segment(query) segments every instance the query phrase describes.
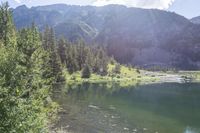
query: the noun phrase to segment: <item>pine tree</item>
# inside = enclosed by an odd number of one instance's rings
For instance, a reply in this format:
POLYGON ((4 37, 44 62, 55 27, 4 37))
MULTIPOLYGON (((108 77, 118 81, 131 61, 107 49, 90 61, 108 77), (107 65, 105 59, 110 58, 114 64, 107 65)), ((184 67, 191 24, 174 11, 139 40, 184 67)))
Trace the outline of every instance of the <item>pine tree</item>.
POLYGON ((90 67, 87 65, 85 65, 82 71, 82 73, 81 77, 84 78, 90 78, 91 74, 90 67))
POLYGON ((48 90, 45 84, 43 84, 43 80, 41 74, 41 67, 42 58, 41 58, 43 51, 40 40, 38 32, 34 25, 30 28, 24 29, 19 32, 16 44, 16 39, 15 35, 9 28, 13 23, 8 19, 6 19, 9 15, 7 11, 8 7, 4 8, 1 7, 1 21, 0 25, 1 31, 0 35, 1 39, 0 58, 0 117, 0 132, 38 132, 45 131, 45 129, 48 112, 44 104, 44 100, 48 95, 48 90), (6 17, 2 21, 2 16, 6 17), (3 21, 7 20, 8 23, 3 21))
POLYGON ((33 24, 31 28, 27 28, 23 29, 20 31, 19 32, 18 38, 17 41, 17 47, 18 51, 22 53, 23 54, 22 57, 22 61, 21 63, 27 66, 31 67, 32 63, 33 64, 30 59, 31 59, 32 56, 37 49, 41 48, 41 45, 39 33, 35 25, 33 24))
POLYGON ((66 43, 64 38, 60 38, 62 39, 59 39, 58 44, 58 52, 61 62, 61 63, 66 65, 67 58, 66 60, 67 57, 66 54, 66 44, 65 46, 66 43))
POLYGON ((42 45, 44 49, 44 50, 49 51, 50 49, 49 44, 50 42, 49 37, 50 29, 47 25, 45 28, 45 30, 41 36, 42 38, 42 45))
POLYGON ((52 28, 49 28, 47 27, 44 33, 43 40, 43 45, 44 49, 48 52, 49 58, 47 59, 49 59, 48 63, 49 61, 50 74, 48 74, 50 78, 51 77, 54 78, 55 82, 59 82, 64 80, 63 76, 62 75, 62 71, 60 58, 59 58, 57 49, 56 44, 54 32, 52 28))
POLYGON ((69 48, 68 55, 67 63, 68 61, 67 66, 68 70, 70 74, 71 74, 79 70, 77 58, 77 54, 76 47, 75 46, 72 46, 69 48))
POLYGON ((1 6, 0 4, 0 40, 4 45, 9 46, 7 45, 11 46, 14 46, 16 43, 16 33, 15 28, 14 26, 11 12, 9 8, 8 2, 4 3, 3 2, 1 6))
POLYGON ((97 60, 97 64, 99 67, 98 73, 103 76, 107 74, 108 68, 108 60, 106 55, 103 49, 101 48, 98 49, 97 60))
POLYGON ((121 67, 119 63, 117 63, 112 71, 117 74, 120 74, 121 72, 121 67))
POLYGON ((87 54, 85 63, 88 64, 92 69, 94 66, 94 55, 91 49, 92 48, 86 48, 86 52, 87 54))
POLYGON ((86 52, 85 48, 86 48, 85 44, 83 40, 79 40, 77 46, 77 59, 79 70, 81 70, 82 69, 84 64, 85 64, 86 58, 87 53, 86 52))

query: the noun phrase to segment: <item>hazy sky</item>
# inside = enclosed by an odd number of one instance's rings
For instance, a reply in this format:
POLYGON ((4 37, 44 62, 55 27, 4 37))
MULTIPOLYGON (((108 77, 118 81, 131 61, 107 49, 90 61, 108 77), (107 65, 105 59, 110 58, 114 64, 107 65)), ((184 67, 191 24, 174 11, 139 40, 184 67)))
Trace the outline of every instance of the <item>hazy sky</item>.
MULTIPOLYGON (((129 7, 133 7, 150 8, 154 8, 166 10, 173 11, 184 16, 188 18, 191 18, 196 16, 200 16, 200 0, 8 0, 9 4, 13 7, 20 6, 18 5, 26 4, 28 7, 40 5, 47 5, 57 3, 62 3, 74 5, 90 5, 101 6, 109 4, 120 4, 125 5, 129 7)), ((6 0, 0 0, 1 2, 6 0)))

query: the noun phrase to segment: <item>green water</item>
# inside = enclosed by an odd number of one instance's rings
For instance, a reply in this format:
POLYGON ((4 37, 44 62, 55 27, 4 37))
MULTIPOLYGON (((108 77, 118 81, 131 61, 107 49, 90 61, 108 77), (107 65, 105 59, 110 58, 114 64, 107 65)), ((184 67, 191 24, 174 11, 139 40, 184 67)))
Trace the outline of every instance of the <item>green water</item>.
POLYGON ((163 84, 156 84, 139 86, 121 87, 116 84, 88 84, 65 86, 59 87, 54 93, 54 99, 60 104, 63 109, 59 114, 60 118, 54 127, 70 131, 76 133, 147 133, 200 133, 200 84, 190 83, 186 84, 167 83, 163 84))

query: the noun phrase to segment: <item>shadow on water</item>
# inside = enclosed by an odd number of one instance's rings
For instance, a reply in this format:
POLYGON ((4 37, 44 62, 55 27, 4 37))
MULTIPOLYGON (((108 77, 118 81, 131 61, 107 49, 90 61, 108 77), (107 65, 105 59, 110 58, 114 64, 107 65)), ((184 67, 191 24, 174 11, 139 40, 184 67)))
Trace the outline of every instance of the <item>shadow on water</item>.
POLYGON ((57 128, 63 127, 67 130, 79 133, 92 133, 106 132, 108 133, 135 132, 144 133, 142 132, 153 133, 199 133, 200 131, 200 84, 194 83, 181 84, 173 83, 168 83, 156 84, 137 86, 121 87, 117 84, 111 84, 107 83, 101 84, 93 84, 86 83, 79 85, 61 85, 57 87, 54 92, 54 99, 60 104, 63 109, 59 114, 60 118, 56 125, 57 128))

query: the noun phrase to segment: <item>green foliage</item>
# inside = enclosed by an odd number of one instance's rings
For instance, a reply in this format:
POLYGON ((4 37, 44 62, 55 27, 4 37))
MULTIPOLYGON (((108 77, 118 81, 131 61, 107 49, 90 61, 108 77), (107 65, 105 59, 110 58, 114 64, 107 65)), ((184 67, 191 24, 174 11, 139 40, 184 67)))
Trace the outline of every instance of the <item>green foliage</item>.
POLYGON ((108 67, 108 59, 107 55, 106 55, 104 50, 101 48, 97 48, 96 54, 94 59, 95 59, 94 63, 94 67, 93 71, 97 73, 98 74, 102 75, 103 76, 107 75, 108 67))
POLYGON ((63 39, 59 39, 58 44, 58 51, 59 59, 61 60, 62 66, 66 66, 67 70, 68 70, 69 74, 73 74, 74 72, 81 71, 86 63, 89 67, 90 67, 92 72, 101 75, 106 75, 107 73, 109 59, 104 49, 100 47, 91 46, 87 45, 81 40, 75 43, 70 43, 62 38, 63 39))
POLYGON ((112 73, 120 74, 121 72, 121 67, 119 63, 117 63, 112 71, 114 72, 112 73))
POLYGON ((28 132, 32 133, 43 132, 47 132, 47 128, 49 116, 48 116, 54 107, 51 102, 46 102, 46 100, 49 96, 51 85, 47 84, 48 78, 43 76, 43 72, 47 71, 48 67, 44 67, 44 61, 43 59, 47 56, 41 44, 39 33, 37 29, 33 24, 31 28, 23 29, 19 31, 17 37, 13 35, 15 35, 14 27, 12 27, 13 24, 11 20, 10 13, 8 10, 7 4, 3 4, 0 10, 1 16, 7 17, 8 22, 2 23, 3 20, 1 18, 0 28, 4 30, 0 35, 1 42, 0 43, 0 132, 5 133, 19 133, 28 132))
POLYGON ((86 48, 87 49, 84 42, 81 40, 79 40, 76 47, 77 53, 77 61, 79 70, 81 70, 83 67, 85 63, 87 54, 86 48))
POLYGON ((7 46, 8 45, 12 46, 16 44, 16 35, 15 28, 13 22, 12 16, 11 14, 11 10, 9 8, 8 2, 4 3, 3 2, 0 6, 0 42, 1 42, 5 45, 7 46))
POLYGON ((76 47, 73 45, 71 45, 67 44, 67 48, 66 51, 67 55, 67 59, 66 66, 70 74, 71 74, 79 70, 78 68, 77 55, 78 54, 77 51, 76 47))
MULTIPOLYGON (((75 43, 70 43, 62 38, 57 41, 52 28, 47 27, 42 36, 34 24, 30 28, 26 28, 16 31, 12 20, 12 16, 9 7, 7 3, 0 5, 0 132, 6 133, 13 132, 11 133, 31 132, 29 133, 47 132, 47 128, 50 114, 55 108, 54 104, 48 100, 54 83, 61 82, 65 80, 63 76, 63 70, 67 70, 71 74, 83 70, 79 75, 82 78, 90 78, 92 72, 98 74, 96 77, 100 78, 100 75, 106 76, 108 72, 108 65, 109 59, 103 47, 92 47, 87 45, 81 40, 75 43)), ((72 80, 77 80, 75 76, 72 80)))
POLYGON ((136 71, 139 75, 140 73, 140 71, 137 67, 136 71))
POLYGON ((66 43, 64 38, 60 38, 62 39, 59 39, 58 44, 58 53, 62 64, 66 64, 67 60, 66 49, 66 43))
POLYGON ((1 74, 0 83, 0 132, 27 132, 25 131, 33 132, 37 132, 44 131, 45 124, 47 119, 47 114, 46 109, 44 106, 44 100, 48 95, 48 86, 43 86, 39 71, 35 68, 28 65, 21 65, 21 61, 20 57, 22 56, 20 52, 12 48, 7 48, 1 45, 0 54, 0 76, 1 74))
POLYGON ((88 65, 85 65, 82 71, 82 73, 81 77, 84 78, 90 78, 91 75, 90 68, 88 65))
POLYGON ((57 50, 55 38, 53 29, 48 27, 47 27, 44 33, 43 38, 43 47, 46 52, 47 52, 47 56, 48 56, 45 60, 47 64, 46 63, 46 67, 48 67, 49 71, 45 73, 46 75, 44 76, 52 79, 54 80, 51 80, 57 82, 64 81, 63 75, 62 72, 61 61, 57 50))
POLYGON ((111 65, 114 65, 116 62, 113 56, 110 58, 110 61, 111 65))

